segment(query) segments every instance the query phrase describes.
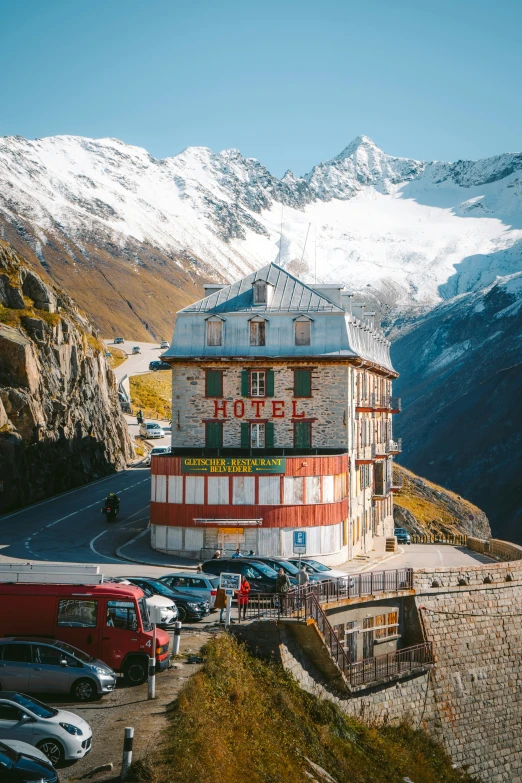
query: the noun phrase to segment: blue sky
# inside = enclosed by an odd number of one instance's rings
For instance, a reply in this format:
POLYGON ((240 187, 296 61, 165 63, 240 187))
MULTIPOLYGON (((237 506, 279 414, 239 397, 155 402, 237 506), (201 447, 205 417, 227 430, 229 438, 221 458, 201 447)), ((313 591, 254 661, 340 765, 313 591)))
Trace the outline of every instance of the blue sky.
POLYGON ((278 176, 288 168, 301 175, 317 163, 336 155, 357 135, 367 134, 388 153, 424 159, 476 158, 522 149, 521 50, 522 1, 393 0, 320 0, 266 0, 262 1, 210 0, 88 0, 27 0, 17 3, 2 0, 0 135, 20 135, 32 138, 56 134, 114 137, 147 148, 152 155, 163 158, 191 145, 204 145, 217 150, 234 147, 266 164, 278 176))

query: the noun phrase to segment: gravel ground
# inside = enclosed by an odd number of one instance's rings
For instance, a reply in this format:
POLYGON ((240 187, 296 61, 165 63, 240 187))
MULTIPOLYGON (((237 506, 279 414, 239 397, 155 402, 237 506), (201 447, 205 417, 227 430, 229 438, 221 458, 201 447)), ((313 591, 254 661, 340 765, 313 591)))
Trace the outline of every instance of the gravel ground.
MULTIPOLYGON (((45 700, 56 707, 69 710, 79 715, 89 723, 93 731, 93 743, 91 752, 81 760, 59 770, 61 783, 75 783, 83 778, 94 783, 117 779, 120 773, 124 732, 124 727, 131 726, 135 728, 133 755, 134 760, 147 754, 148 749, 154 747, 158 735, 166 725, 166 708, 177 696, 188 678, 199 669, 200 665, 173 661, 174 667, 158 675, 156 679, 156 700, 147 701, 147 684, 131 688, 121 685, 112 693, 106 696, 100 701, 81 706, 67 701, 45 700), (94 768, 112 762, 115 770, 84 777, 94 768)), ((202 647, 212 637, 212 631, 195 629, 182 632, 180 648, 181 654, 198 655, 202 647)))

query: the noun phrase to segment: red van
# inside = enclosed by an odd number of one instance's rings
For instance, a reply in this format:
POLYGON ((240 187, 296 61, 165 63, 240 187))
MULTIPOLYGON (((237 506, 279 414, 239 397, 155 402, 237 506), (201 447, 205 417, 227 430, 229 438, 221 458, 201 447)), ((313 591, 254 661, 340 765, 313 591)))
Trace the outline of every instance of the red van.
MULTIPOLYGON (((103 661, 116 671, 123 672, 130 684, 140 684, 148 678, 148 658, 151 652, 153 635, 144 595, 141 589, 135 586, 109 582, 89 585, 57 584, 0 583, 0 636, 24 636, 53 638, 70 644, 103 661)), ((169 636, 164 630, 156 629, 156 671, 162 671, 169 666, 169 636)))

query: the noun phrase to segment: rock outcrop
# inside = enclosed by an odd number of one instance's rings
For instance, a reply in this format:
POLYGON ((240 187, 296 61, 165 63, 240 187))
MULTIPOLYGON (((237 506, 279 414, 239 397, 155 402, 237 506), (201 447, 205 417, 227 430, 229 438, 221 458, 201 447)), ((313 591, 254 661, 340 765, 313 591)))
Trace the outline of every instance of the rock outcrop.
POLYGON ((89 321, 81 315, 69 297, 45 283, 7 243, 0 241, 0 513, 16 508, 122 469, 133 455, 131 440, 119 406, 115 378, 105 359, 103 345, 99 342, 89 321))
POLYGON ((394 521, 396 526, 403 527, 413 534, 445 534, 462 533, 483 538, 491 538, 491 532, 488 518, 482 510, 457 494, 452 492, 416 475, 402 466, 394 464, 394 483, 401 488, 394 498, 394 521))

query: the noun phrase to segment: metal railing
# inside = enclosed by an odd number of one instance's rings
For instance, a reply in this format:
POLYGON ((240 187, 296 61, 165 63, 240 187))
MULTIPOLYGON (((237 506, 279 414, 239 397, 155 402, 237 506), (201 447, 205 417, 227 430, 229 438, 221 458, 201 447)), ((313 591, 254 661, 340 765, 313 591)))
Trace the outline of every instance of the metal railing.
POLYGON ((467 542, 467 535, 463 534, 412 534, 410 537, 411 543, 420 544, 445 544, 457 546, 466 546, 467 542))
POLYGON ((409 647, 400 649, 394 652, 378 656, 349 664, 350 683, 353 687, 379 681, 391 676, 395 676, 421 668, 433 662, 432 642, 426 642, 409 647))
POLYGON ((304 588, 291 590, 284 594, 252 594, 247 607, 247 619, 272 619, 291 618, 295 620, 313 620, 328 650, 330 656, 351 686, 360 686, 417 669, 433 663, 432 643, 427 642, 398 650, 394 652, 357 662, 351 662, 341 642, 323 609, 325 603, 352 595, 370 595, 411 587, 413 580, 413 569, 365 573, 349 576, 346 585, 335 584, 347 581, 343 579, 317 584, 307 584, 304 588))
POLYGON ((400 397, 391 396, 389 399, 389 406, 388 406, 390 410, 400 412, 402 411, 402 402, 400 397))
POLYGON ((388 453, 395 453, 397 454, 402 452, 402 437, 395 440, 391 439, 388 441, 386 449, 388 453))

